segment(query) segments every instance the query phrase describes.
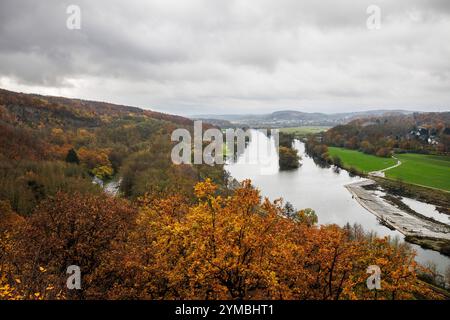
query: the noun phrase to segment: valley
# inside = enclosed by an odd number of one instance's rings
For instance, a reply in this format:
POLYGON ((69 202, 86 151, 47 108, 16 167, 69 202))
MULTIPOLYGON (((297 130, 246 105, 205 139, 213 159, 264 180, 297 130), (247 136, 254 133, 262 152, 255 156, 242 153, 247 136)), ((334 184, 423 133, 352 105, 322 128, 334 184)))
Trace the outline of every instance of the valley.
MULTIPOLYGON (((445 189, 448 175, 445 128, 440 124, 432 134, 437 144, 430 144, 420 138, 413 140, 399 134, 397 139, 364 135, 370 142, 360 141, 358 134, 371 126, 354 131, 354 121, 374 122, 372 130, 379 131, 377 121, 359 119, 334 127, 319 125, 280 128, 280 149, 275 148, 275 137, 272 131, 250 129, 248 133, 251 138, 239 152, 225 152, 226 164, 190 162, 189 145, 181 163, 174 162, 171 153, 177 144, 170 136, 178 129, 195 138, 199 131, 190 119, 132 107, 100 102, 18 93, 0 89, 0 262, 4 275, 1 279, 0 298, 31 299, 38 297, 46 299, 162 299, 189 298, 242 299, 249 294, 254 298, 273 298, 273 285, 284 287, 275 297, 310 299, 338 297, 351 297, 370 298, 365 286, 366 268, 377 260, 384 271, 384 278, 394 289, 381 292, 386 298, 393 297, 399 289, 405 299, 427 294, 434 297, 430 284, 444 290, 443 275, 450 265, 446 213, 449 207, 448 192, 419 186, 417 182, 429 175, 429 183, 445 189), (82 282, 92 281, 80 294, 67 290, 59 275, 68 263, 79 265, 84 272, 82 282), (253 270, 248 283, 235 282, 219 270, 249 270, 253 270), (294 285, 287 279, 274 284, 253 287, 251 283, 272 283, 274 274, 280 275, 280 279, 300 278, 294 285), (429 154, 394 153, 400 146, 421 149, 429 154), (337 271, 346 281, 335 281, 330 288, 329 280, 337 271), (395 275, 406 271, 407 282, 396 283, 395 275), (349 278, 350 273, 362 279, 356 288, 349 278), (422 177, 416 176, 412 167, 423 171, 422 177), (401 161, 401 165, 394 167, 398 160, 391 157, 391 151, 401 161), (375 183, 374 189, 366 178, 367 174, 375 183), (335 131, 349 136, 336 137, 335 131)), ((215 124, 204 122, 203 129, 214 128, 220 139, 222 132, 215 124)), ((200 146, 209 148, 207 138, 200 146)))

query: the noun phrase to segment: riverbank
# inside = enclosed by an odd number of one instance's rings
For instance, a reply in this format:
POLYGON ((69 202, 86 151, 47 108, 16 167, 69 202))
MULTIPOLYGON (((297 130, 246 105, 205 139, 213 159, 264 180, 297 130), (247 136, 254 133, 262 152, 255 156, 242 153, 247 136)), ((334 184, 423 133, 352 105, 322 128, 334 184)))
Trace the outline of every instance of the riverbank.
POLYGON ((391 194, 398 196, 407 197, 435 205, 438 211, 445 214, 450 215, 450 210, 449 206, 450 202, 450 192, 412 184, 381 177, 370 177, 379 185, 385 190, 391 194))
POLYGON ((398 176, 391 176, 392 172, 406 166, 402 160, 405 156, 407 160, 407 165, 404 171, 409 173, 410 176, 421 177, 421 181, 426 184, 431 180, 435 182, 449 179, 446 167, 448 161, 437 160, 430 164, 423 164, 422 161, 426 155, 405 154, 397 155, 393 155, 390 159, 396 161, 396 164, 373 171, 367 172, 368 168, 387 165, 382 158, 364 154, 358 151, 341 148, 337 148, 329 147, 330 154, 334 155, 330 160, 335 165, 361 177, 373 179, 385 190, 395 196, 412 198, 436 206, 437 211, 450 216, 450 193, 443 183, 435 184, 444 188, 439 188, 428 185, 419 184, 413 181, 399 179, 398 176), (419 158, 422 162, 417 165, 407 157, 419 158), (349 168, 349 163, 354 164, 360 163, 358 167, 350 166, 349 168), (434 173, 434 179, 431 179, 431 173, 434 173), (440 165, 435 164, 437 161, 440 165), (360 171, 363 166, 364 170, 360 171))
POLYGON ((389 227, 394 228, 405 235, 405 240, 420 245, 420 246, 438 251, 450 257, 450 226, 428 219, 423 219, 416 215, 412 215, 408 213, 367 189, 365 187, 376 183, 374 180, 367 179, 358 182, 345 185, 345 188, 349 191, 359 204, 377 217, 379 221, 389 227))
POLYGON ((108 180, 104 181, 96 177, 92 178, 92 183, 99 185, 103 190, 106 194, 108 194, 112 196, 117 196, 119 193, 120 187, 121 181, 122 183, 122 178, 118 176, 114 176, 114 177, 108 180))
POLYGON ((328 153, 330 158, 335 162, 336 158, 339 158, 339 163, 342 168, 348 170, 351 168, 353 168, 362 173, 367 174, 374 172, 385 170, 394 166, 398 164, 398 160, 391 157, 381 157, 370 154, 368 154, 355 150, 348 149, 344 148, 328 146, 328 153))
POLYGON ((384 177, 394 181, 398 181, 419 186, 426 187, 445 192, 450 193, 450 157, 434 155, 406 153, 396 154, 391 157, 381 157, 364 153, 360 151, 338 147, 324 146, 328 149, 324 156, 323 154, 318 155, 325 160, 346 170, 354 172, 359 175, 366 175, 384 177))
MULTIPOLYGON (((404 241, 404 235, 396 230, 392 230, 379 223, 377 217, 359 204, 345 186, 363 180, 360 176, 352 174, 345 170, 341 170, 316 160, 306 153, 305 142, 294 140, 294 146, 302 157, 302 164, 298 169, 281 172, 278 168, 278 155, 276 151, 269 153, 259 148, 255 140, 247 145, 244 152, 237 159, 229 161, 225 167, 229 174, 238 181, 251 178, 253 184, 260 190, 262 195, 271 199, 277 199, 281 197, 297 208, 313 208, 318 216, 318 223, 323 225, 332 224, 343 226, 348 224, 360 226, 368 232, 374 232, 380 237, 388 236, 393 239, 397 237, 400 241, 404 241), (267 163, 274 163, 273 170, 267 171, 267 163), (246 159, 255 159, 255 164, 247 164, 246 159)), ((417 252, 416 261, 422 265, 426 265, 431 261, 437 265, 439 273, 443 274, 450 263, 450 258, 442 254, 438 251, 425 249, 411 242, 413 249, 417 252)), ((252 134, 257 135, 261 145, 265 145, 267 141, 263 139, 273 139, 273 137, 268 137, 256 131, 252 131, 252 134)), ((441 205, 447 203, 445 197, 441 197, 441 205)), ((386 192, 391 194, 389 189, 382 187, 386 192)), ((410 191, 414 193, 413 185, 410 191)), ((424 213, 420 209, 416 212, 424 213)))

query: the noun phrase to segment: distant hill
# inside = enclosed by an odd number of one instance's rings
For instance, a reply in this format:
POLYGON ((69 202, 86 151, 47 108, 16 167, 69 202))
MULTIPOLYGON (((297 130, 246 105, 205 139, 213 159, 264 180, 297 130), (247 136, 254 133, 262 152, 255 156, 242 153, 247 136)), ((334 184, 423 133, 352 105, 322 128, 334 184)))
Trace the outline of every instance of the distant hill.
POLYGON ((316 125, 333 126, 347 123, 355 119, 379 116, 403 115, 412 114, 412 111, 402 110, 373 110, 367 111, 329 114, 323 113, 311 113, 292 110, 282 110, 267 114, 247 114, 239 115, 235 114, 227 115, 199 115, 191 117, 193 119, 198 119, 207 120, 212 122, 229 121, 231 125, 244 125, 256 127, 262 126, 279 127, 288 127, 299 126, 316 125))
MULTIPOLYGON (((203 124, 210 124, 210 125, 222 128, 230 128, 237 127, 231 121, 227 120, 220 119, 206 118, 196 119, 198 120, 202 120, 203 124)), ((196 120, 195 118, 194 120, 196 120)))

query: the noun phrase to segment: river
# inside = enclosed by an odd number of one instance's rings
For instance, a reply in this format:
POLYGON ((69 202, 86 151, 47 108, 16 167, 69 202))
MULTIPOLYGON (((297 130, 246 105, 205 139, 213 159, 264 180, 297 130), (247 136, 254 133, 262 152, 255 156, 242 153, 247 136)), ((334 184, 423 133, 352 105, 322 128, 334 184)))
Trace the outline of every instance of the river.
MULTIPOLYGON (((323 168, 316 164, 313 159, 306 155, 304 143, 298 140, 294 140, 294 146, 302 157, 301 167, 295 170, 283 171, 278 171, 278 155, 275 150, 273 138, 269 138, 261 132, 252 129, 251 133, 252 138, 245 150, 236 161, 229 161, 225 168, 236 180, 251 179, 254 186, 261 190, 261 194, 268 197, 272 200, 282 197, 285 201, 289 201, 298 209, 311 208, 315 210, 320 224, 330 224, 334 223, 342 226, 349 222, 350 224, 357 223, 362 225, 366 231, 374 231, 380 236, 386 236, 397 237, 403 240, 404 236, 399 232, 379 224, 375 216, 361 206, 343 185, 363 180, 359 177, 351 177, 347 171, 343 170, 336 171, 335 168, 323 168)), ((450 264, 450 259, 438 252, 424 249, 412 243, 411 245, 417 252, 416 261, 422 264, 432 261, 436 264, 441 274, 450 264)))

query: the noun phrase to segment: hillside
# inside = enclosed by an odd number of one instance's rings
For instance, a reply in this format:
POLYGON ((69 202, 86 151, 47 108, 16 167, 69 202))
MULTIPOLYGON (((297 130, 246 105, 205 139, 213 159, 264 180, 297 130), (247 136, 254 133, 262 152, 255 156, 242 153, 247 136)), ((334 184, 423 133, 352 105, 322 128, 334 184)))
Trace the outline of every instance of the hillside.
POLYGON ((138 108, 129 106, 120 105, 104 102, 92 101, 60 97, 31 94, 18 93, 2 89, 0 89, 0 106, 7 108, 0 113, 1 120, 5 121, 12 120, 5 111, 8 111, 16 116, 16 123, 22 122, 31 126, 42 124, 58 124, 72 126, 98 126, 103 123, 122 117, 145 117, 160 120, 164 120, 179 124, 189 125, 193 122, 186 118, 138 108))
POLYGON ((399 152, 406 152, 435 153, 446 154, 450 152, 450 112, 444 112, 440 113, 415 113, 408 115, 394 115, 353 120, 347 124, 334 127, 323 134, 323 143, 338 147, 345 147, 351 149, 356 149, 371 154, 376 154, 380 156, 388 156, 392 151, 399 152))
POLYGON ((114 177, 121 177, 120 192, 127 197, 135 198, 147 192, 183 192, 192 195, 192 187, 198 180, 208 176, 221 185, 223 181, 223 171, 221 167, 197 166, 173 166, 170 157, 171 146, 170 133, 181 126, 191 130, 192 121, 185 118, 133 107, 117 105, 109 103, 18 93, 0 89, 0 200, 9 201, 14 210, 22 214, 29 214, 40 201, 60 191, 69 191, 96 192, 100 189, 91 183, 94 177, 106 181, 114 177))

